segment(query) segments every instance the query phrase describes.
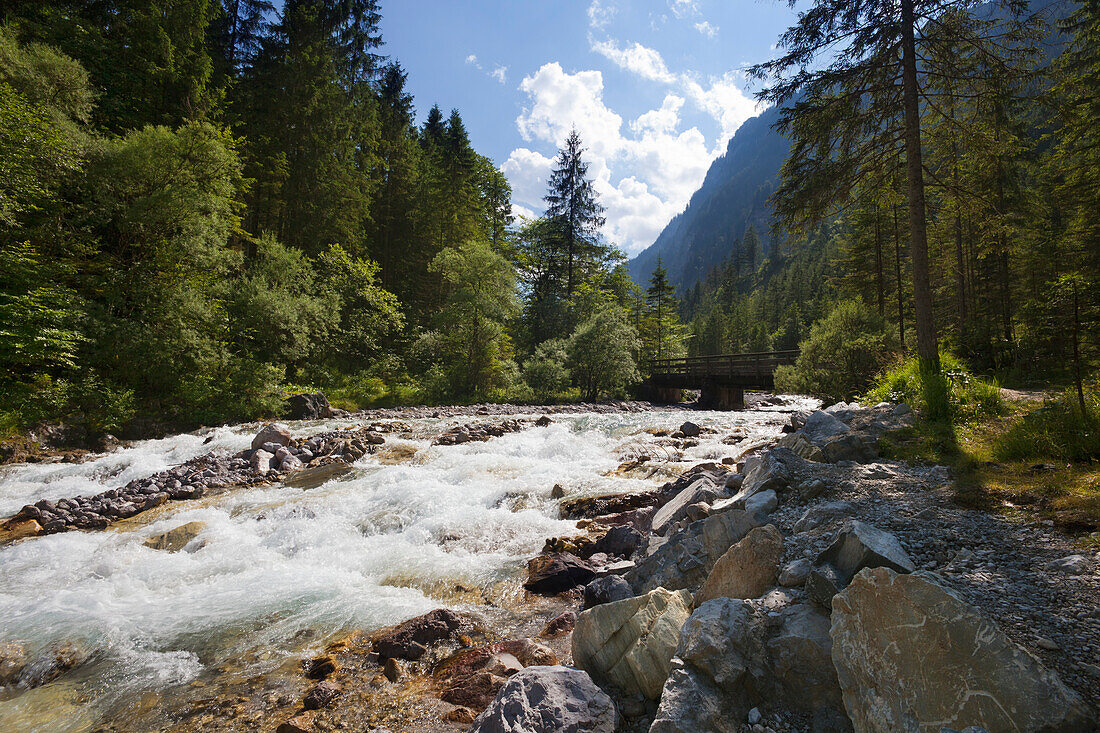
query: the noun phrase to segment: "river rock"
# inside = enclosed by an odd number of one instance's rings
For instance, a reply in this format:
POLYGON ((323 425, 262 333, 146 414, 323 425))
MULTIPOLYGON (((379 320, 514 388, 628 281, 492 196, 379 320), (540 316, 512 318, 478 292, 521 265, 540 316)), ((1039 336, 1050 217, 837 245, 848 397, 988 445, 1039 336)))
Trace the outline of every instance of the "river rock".
POLYGON ((639 693, 649 699, 657 700, 670 669, 670 662, 677 645, 681 627, 691 614, 692 598, 687 590, 674 592, 659 588, 642 596, 596 606, 579 614, 572 638, 572 652, 575 663, 598 679, 613 684, 628 694, 639 693))
POLYGON ((751 530, 760 525, 759 520, 741 510, 729 510, 690 524, 683 530, 675 533, 662 545, 624 576, 638 594, 645 593, 659 587, 674 590, 698 586, 705 580, 717 559, 751 530))
POLYGON ((1090 731, 1096 719, 1077 694, 1028 652, 1011 641, 997 626, 928 573, 898 574, 886 566, 862 570, 845 590, 833 599, 832 628, 832 655, 848 713, 858 731, 880 732, 904 730, 937 732, 941 729, 980 726, 991 731, 1090 731))
POLYGON ((448 609, 436 609, 426 614, 408 620, 389 630, 382 632, 375 641, 374 648, 382 658, 417 660, 425 653, 428 644, 451 638, 457 632, 470 624, 469 620, 448 609))
POLYGON ((558 616, 550 620, 544 627, 539 635, 542 638, 555 638, 571 632, 575 627, 577 616, 575 611, 566 611, 558 616))
POLYGON ((585 586, 584 597, 584 608, 590 608, 600 605, 627 599, 634 596, 633 590, 628 582, 620 576, 614 575, 608 575, 593 580, 585 586))
POLYGON ((290 487, 305 489, 313 489, 354 470, 351 466, 341 461, 336 461, 331 463, 305 468, 286 478, 284 484, 290 487))
POLYGON ((788 587, 798 587, 803 585, 806 581, 812 567, 808 558, 801 558, 789 564, 783 568, 778 577, 778 581, 781 586, 788 587))
POLYGON ((1049 572, 1058 572, 1073 575, 1079 575, 1087 572, 1089 565, 1088 559, 1083 555, 1075 554, 1053 560, 1047 563, 1043 568, 1049 572))
POLYGON ((169 552, 178 552, 186 546, 206 528, 206 523, 201 521, 194 521, 179 526, 173 529, 149 538, 144 542, 145 546, 157 550, 163 550, 169 552))
POLYGON ((297 456, 291 455, 287 455, 282 461, 278 469, 283 472, 297 471, 303 467, 301 460, 297 456))
POLYGON ((643 534, 630 525, 618 525, 611 528, 598 540, 593 545, 594 552, 601 552, 611 556, 629 559, 644 541, 643 534))
POLYGON ((292 420, 307 420, 328 419, 333 417, 333 412, 327 397, 322 393, 296 393, 288 396, 284 401, 287 405, 286 417, 292 420))
POLYGON ((819 410, 810 415, 800 432, 803 438, 812 445, 820 449, 825 461, 833 463, 846 460, 861 462, 873 459, 878 455, 870 438, 866 440, 838 418, 851 408, 847 406, 831 412, 819 410))
POLYGON ((659 508, 653 516, 651 527, 653 532, 659 535, 666 535, 673 524, 686 517, 688 506, 700 502, 711 503, 718 498, 717 488, 713 482, 706 478, 700 478, 678 493, 669 501, 659 508))
POLYGON ((327 707, 338 697, 343 693, 341 685, 331 681, 321 681, 312 688, 306 695, 303 701, 303 706, 305 710, 315 710, 327 707))
POLYGON ((686 421, 680 426, 679 430, 684 436, 689 438, 693 437, 697 437, 701 434, 701 430, 700 426, 690 421, 686 421))
POLYGON ((254 472, 261 473, 266 473, 275 467, 275 456, 271 453, 262 449, 256 449, 249 458, 250 464, 254 472))
POLYGON ((527 579, 524 584, 525 590, 542 595, 554 595, 588 583, 595 578, 595 570, 590 564, 570 553, 558 552, 538 556, 529 561, 527 569, 527 579))
POLYGON ((532 666, 512 675, 489 706, 474 721, 469 733, 614 733, 618 722, 618 714, 612 699, 596 686, 588 675, 580 670, 562 666, 532 666))
POLYGON ((22 674, 27 664, 26 650, 22 644, 11 642, 0 643, 0 687, 13 686, 22 674))
POLYGON ((5 544, 29 537, 40 535, 44 531, 42 525, 35 519, 22 519, 16 518, 6 522, 0 526, 0 544, 5 544))
POLYGON ((714 598, 723 597, 748 599, 760 597, 775 581, 779 563, 783 552, 783 537, 775 526, 770 524, 752 530, 718 559, 695 599, 697 605, 714 598))
POLYGON ((746 497, 758 492, 770 489, 782 493, 791 483, 803 460, 790 450, 782 447, 774 447, 759 454, 751 456, 745 461, 744 476, 741 491, 746 497))
POLYGON ((251 444, 251 449, 256 450, 262 448, 265 443, 273 442, 285 447, 290 444, 292 437, 287 427, 278 423, 270 423, 263 426, 254 438, 251 444))

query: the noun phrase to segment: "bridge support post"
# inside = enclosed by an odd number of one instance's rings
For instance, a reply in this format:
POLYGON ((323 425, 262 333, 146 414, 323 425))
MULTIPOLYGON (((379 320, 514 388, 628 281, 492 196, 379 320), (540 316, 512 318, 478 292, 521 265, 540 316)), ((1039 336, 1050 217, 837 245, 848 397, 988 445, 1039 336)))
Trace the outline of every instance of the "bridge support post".
POLYGON ((654 387, 654 401, 659 403, 668 404, 676 404, 682 402, 683 398, 683 394, 682 389, 674 387, 654 387))
POLYGON ((712 383, 703 384, 699 399, 699 405, 707 409, 722 410, 741 410, 745 408, 743 388, 719 385, 712 383))

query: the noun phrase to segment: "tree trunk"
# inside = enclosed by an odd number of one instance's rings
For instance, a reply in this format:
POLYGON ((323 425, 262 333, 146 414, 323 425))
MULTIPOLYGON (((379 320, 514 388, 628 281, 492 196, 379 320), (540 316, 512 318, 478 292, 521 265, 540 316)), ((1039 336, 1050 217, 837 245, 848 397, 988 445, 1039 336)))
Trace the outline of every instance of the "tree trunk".
POLYGON ((918 356, 923 372, 938 372, 939 366, 937 340, 933 315, 929 269, 921 139, 918 81, 914 29, 915 25, 914 0, 901 0, 902 40, 902 77, 908 198, 910 219, 910 242, 914 295, 914 315, 918 356))
POLYGON ((881 231, 881 221, 879 217, 879 211, 876 204, 875 217, 875 241, 876 263, 876 284, 877 292, 878 312, 880 316, 884 316, 885 303, 883 261, 883 257, 881 231))
POLYGON ((1073 297, 1074 319, 1072 340, 1075 384, 1080 407, 1083 418, 1087 418, 1087 408, 1084 396, 1080 364, 1079 341, 1080 316, 1079 311, 1079 305, 1078 284, 1076 279, 1073 280, 1073 297))
POLYGON ((905 346, 905 330, 903 300, 903 285, 901 271, 901 253, 897 206, 893 205, 893 212, 894 225, 893 229, 895 250, 895 271, 899 336, 903 350, 905 346))

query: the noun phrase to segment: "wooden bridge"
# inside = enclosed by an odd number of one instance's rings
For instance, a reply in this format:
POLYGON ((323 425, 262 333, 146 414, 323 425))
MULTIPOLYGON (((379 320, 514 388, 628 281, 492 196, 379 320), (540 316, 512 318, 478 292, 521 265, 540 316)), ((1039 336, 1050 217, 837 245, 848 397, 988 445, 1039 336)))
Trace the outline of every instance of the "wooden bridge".
POLYGON ((776 366, 793 364, 799 354, 798 350, 732 354, 653 360, 645 364, 649 374, 647 384, 660 402, 681 402, 683 389, 701 389, 699 404, 717 409, 744 409, 744 389, 774 390, 774 373, 776 366))

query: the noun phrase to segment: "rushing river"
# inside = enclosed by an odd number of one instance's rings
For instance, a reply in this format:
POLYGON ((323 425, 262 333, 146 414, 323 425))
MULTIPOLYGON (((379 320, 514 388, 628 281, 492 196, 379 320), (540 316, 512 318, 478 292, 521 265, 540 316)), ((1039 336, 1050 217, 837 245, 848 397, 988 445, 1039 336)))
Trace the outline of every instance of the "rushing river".
MULTIPOLYGON (((475 589, 497 609, 523 596, 518 586, 526 560, 539 552, 546 537, 575 533, 575 522, 559 520, 551 489, 559 483, 569 496, 641 490, 660 483, 692 463, 731 456, 757 439, 777 435, 788 411, 803 405, 738 412, 668 412, 556 415, 548 428, 531 428, 480 443, 433 447, 430 439, 451 425, 475 418, 411 420, 407 432, 388 435, 382 450, 359 460, 353 472, 309 491, 277 485, 232 490, 196 501, 174 502, 101 531, 78 531, 33 538, 0 549, 0 642, 21 642, 31 657, 65 643, 91 654, 87 664, 37 690, 0 690, 0 730, 81 731, 118 715, 130 702, 210 676, 224 662, 248 657, 250 665, 274 667, 301 649, 300 639, 391 624, 443 605, 478 607, 473 595, 447 596, 454 589, 475 589), (144 547, 146 538, 195 520, 207 526, 185 551, 170 553, 144 547), (654 429, 673 430, 686 419, 717 429, 680 454, 651 435, 654 429), (609 476, 620 464, 645 452, 660 469, 609 476), (736 429, 747 436, 739 447, 720 442, 736 429)), ((249 446, 255 425, 209 432, 145 441, 80 464, 17 465, 0 469, 0 516, 10 515, 26 503, 99 492, 154 473, 212 450, 234 452, 249 446)), ((301 437, 347 425, 348 421, 291 424, 301 437)))

